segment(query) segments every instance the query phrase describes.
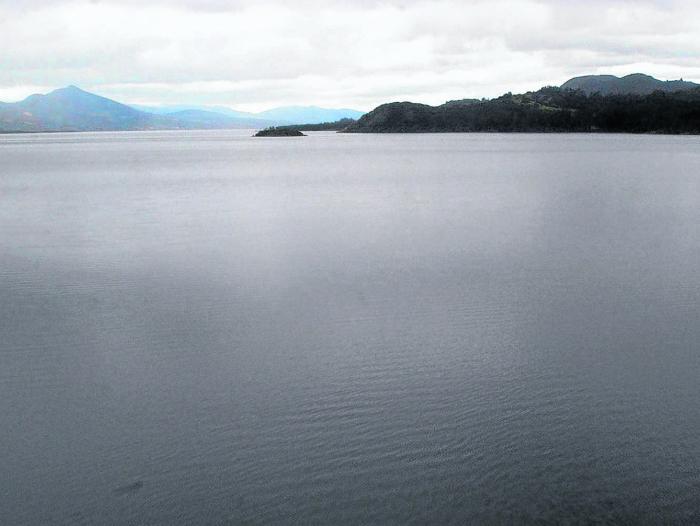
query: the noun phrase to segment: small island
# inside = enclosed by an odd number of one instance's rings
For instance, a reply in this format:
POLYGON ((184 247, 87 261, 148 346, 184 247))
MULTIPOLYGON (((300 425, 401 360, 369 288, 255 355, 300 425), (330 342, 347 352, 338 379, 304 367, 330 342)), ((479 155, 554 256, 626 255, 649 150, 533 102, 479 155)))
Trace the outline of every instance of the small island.
POLYGON ((271 127, 258 131, 253 137, 290 137, 307 136, 300 131, 296 129, 284 127, 271 127))

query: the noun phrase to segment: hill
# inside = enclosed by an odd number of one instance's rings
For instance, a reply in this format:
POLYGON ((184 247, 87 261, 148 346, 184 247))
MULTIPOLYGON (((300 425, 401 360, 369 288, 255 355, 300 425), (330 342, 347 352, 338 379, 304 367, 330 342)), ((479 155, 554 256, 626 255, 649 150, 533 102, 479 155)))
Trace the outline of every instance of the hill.
POLYGON ((255 114, 256 117, 265 119, 297 124, 314 124, 337 121, 348 118, 353 119, 357 119, 363 115, 363 112, 350 109, 329 109, 312 106, 290 106, 272 109, 255 114))
POLYGON ((215 129, 238 128, 263 128, 271 125, 271 121, 246 117, 233 117, 211 111, 189 109, 166 114, 167 117, 177 120, 181 125, 185 125, 191 129, 215 129))
POLYGON ((74 86, 68 86, 44 95, 40 94, 32 95, 20 102, 3 104, 0 108, 0 131, 71 131, 144 129, 166 127, 171 123, 167 118, 155 117, 109 99, 86 92, 74 86))
POLYGON ((609 75, 595 75, 576 77, 569 80, 560 87, 564 89, 580 90, 587 94, 600 93, 601 95, 622 94, 648 95, 655 91, 672 92, 699 88, 700 84, 681 80, 667 81, 662 81, 648 75, 638 73, 620 77, 609 75))
POLYGON ((153 114, 141 111, 107 98, 90 93, 73 86, 67 86, 44 95, 40 94, 32 95, 22 101, 14 103, 4 103, 0 105, 0 132, 84 131, 119 131, 142 130, 255 128, 267 125, 267 121, 234 118, 211 112, 191 110, 162 115, 153 114))
POLYGON ((311 124, 299 124, 278 126, 277 129, 292 129, 302 131, 340 131, 345 129, 356 122, 356 119, 345 118, 337 121, 311 124))
POLYGON ((194 110, 211 112, 237 118, 255 118, 255 114, 247 112, 238 111, 224 106, 194 105, 180 104, 182 105, 162 105, 160 106, 148 105, 130 104, 132 108, 148 113, 163 115, 184 111, 194 110))
POLYGON ((301 124, 312 122, 323 122, 337 119, 325 119, 326 114, 333 116, 350 112, 354 115, 362 113, 351 110, 335 110, 312 107, 306 108, 280 108, 257 114, 250 114, 220 107, 212 107, 208 110, 185 106, 168 109, 161 108, 155 113, 132 107, 104 97, 90 93, 74 86, 69 86, 48 93, 31 95, 22 101, 13 103, 0 103, 0 132, 93 131, 122 131, 139 130, 264 128, 279 124, 289 124, 295 121, 293 117, 298 117, 301 124))
POLYGON ((520 95, 507 94, 496 99, 460 104, 447 103, 440 106, 432 106, 407 102, 397 102, 382 105, 365 115, 344 131, 362 133, 451 132, 621 132, 644 133, 700 133, 700 89, 667 93, 658 91, 648 95, 588 95, 583 91, 550 87, 520 95))
POLYGON ((296 124, 317 124, 336 121, 344 119, 356 119, 364 113, 350 109, 332 109, 313 106, 292 106, 280 107, 256 113, 244 112, 221 106, 190 106, 186 105, 166 106, 152 106, 134 105, 133 107, 138 110, 161 115, 171 115, 177 112, 193 110, 212 112, 240 119, 247 119, 253 122, 259 122, 263 126, 276 126, 296 124))

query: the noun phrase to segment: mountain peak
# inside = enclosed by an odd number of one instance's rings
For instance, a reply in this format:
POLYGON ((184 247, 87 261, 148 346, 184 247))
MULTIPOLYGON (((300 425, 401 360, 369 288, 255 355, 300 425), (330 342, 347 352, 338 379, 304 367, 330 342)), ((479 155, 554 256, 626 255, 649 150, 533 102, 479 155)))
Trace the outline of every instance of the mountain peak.
POLYGON ((0 131, 62 131, 161 129, 204 129, 263 128, 271 125, 294 124, 312 124, 326 122, 334 122, 347 117, 357 118, 363 113, 351 110, 319 108, 315 106, 278 108, 258 114, 237 112, 228 108, 184 107, 170 111, 166 109, 158 114, 149 112, 153 108, 135 108, 84 90, 72 84, 44 94, 34 94, 19 102, 7 104, 0 103, 0 131))
POLYGON ((665 81, 659 80, 649 75, 641 73, 634 73, 623 77, 608 75, 591 75, 572 78, 562 85, 563 89, 581 90, 587 94, 598 93, 602 95, 617 94, 629 94, 646 95, 658 91, 671 92, 688 90, 700 87, 698 84, 681 80, 665 81))
POLYGON ((88 94, 93 95, 88 92, 74 85, 69 85, 62 88, 56 89, 48 94, 88 94))
POLYGON ((633 73, 626 75, 621 78, 655 78, 652 76, 647 74, 636 72, 638 73, 633 73))

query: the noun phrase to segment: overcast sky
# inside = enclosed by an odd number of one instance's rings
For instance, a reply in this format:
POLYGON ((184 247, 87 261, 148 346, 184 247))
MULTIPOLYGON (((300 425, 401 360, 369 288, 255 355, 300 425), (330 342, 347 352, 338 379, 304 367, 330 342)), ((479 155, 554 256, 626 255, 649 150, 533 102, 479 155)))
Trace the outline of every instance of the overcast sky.
POLYGON ((292 104, 371 109, 384 101, 407 100, 436 104, 452 99, 497 96, 508 91, 519 92, 561 82, 579 74, 645 72, 664 79, 683 78, 700 82, 700 2, 680 0, 483 0, 422 1, 418 0, 231 0, 0 0, 0 101, 18 100, 29 94, 72 84, 124 102, 220 104, 251 111, 292 104))

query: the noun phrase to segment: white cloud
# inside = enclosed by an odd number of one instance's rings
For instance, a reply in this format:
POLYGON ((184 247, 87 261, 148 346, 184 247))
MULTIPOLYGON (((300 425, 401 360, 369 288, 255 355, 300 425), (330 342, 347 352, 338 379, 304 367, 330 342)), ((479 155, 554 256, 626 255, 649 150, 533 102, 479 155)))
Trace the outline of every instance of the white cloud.
POLYGON ((17 99, 40 88, 75 84, 124 101, 213 103, 254 110, 281 104, 316 104, 370 109, 383 101, 405 99, 436 104, 452 98, 492 96, 559 83, 574 75, 600 72, 627 73, 640 70, 666 78, 700 79, 700 4, 678 0, 654 1, 594 0, 585 3, 562 0, 439 0, 289 1, 159 0, 149 2, 105 0, 83 1, 0 0, 0 99, 17 99))

